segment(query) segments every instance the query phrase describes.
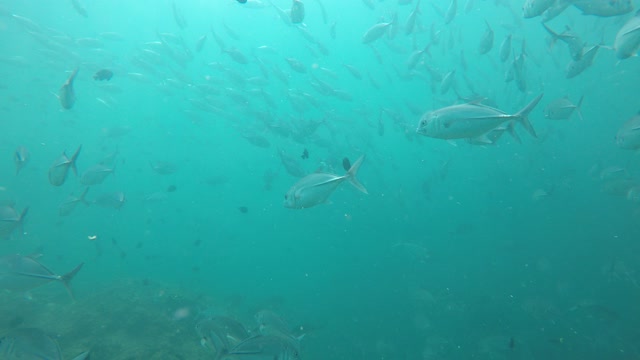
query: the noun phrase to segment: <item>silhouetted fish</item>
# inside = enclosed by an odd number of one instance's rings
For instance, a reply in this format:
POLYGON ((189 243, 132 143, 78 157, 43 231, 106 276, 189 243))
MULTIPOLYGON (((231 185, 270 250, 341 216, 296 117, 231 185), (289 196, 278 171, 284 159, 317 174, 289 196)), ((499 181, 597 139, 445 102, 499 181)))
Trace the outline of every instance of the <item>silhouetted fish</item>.
POLYGON ((77 67, 60 89, 58 95, 59 100, 61 105, 64 109, 71 109, 75 103, 76 99, 73 87, 73 83, 78 71, 77 67))
POLYGON ((112 77, 113 76, 113 72, 107 69, 104 69, 100 70, 94 74, 93 79, 96 80, 100 81, 105 80, 109 81, 112 77))
POLYGON ((52 281, 61 281, 69 293, 72 298, 73 296, 70 286, 70 282, 82 267, 84 263, 81 263, 68 273, 63 275, 57 275, 39 262, 33 257, 16 254, 0 257, 0 289, 4 289, 14 291, 26 291, 43 285, 52 281))
POLYGON ((49 182, 55 186, 61 186, 66 180, 69 169, 70 167, 72 169, 75 175, 77 175, 77 169, 75 163, 83 145, 80 145, 76 151, 70 159, 66 155, 64 151, 51 166, 48 173, 49 182))

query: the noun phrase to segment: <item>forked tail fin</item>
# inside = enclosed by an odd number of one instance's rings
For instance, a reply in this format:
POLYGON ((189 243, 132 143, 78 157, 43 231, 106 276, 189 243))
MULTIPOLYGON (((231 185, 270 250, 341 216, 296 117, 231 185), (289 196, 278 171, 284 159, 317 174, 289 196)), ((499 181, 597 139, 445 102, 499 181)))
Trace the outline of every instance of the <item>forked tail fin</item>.
POLYGON ((520 122, 524 127, 533 137, 537 138, 535 131, 528 119, 529 114, 537 105, 543 96, 545 94, 540 94, 527 105, 519 111, 514 115, 520 122))
POLYGON ((364 160, 366 155, 362 155, 351 167, 347 172, 347 175, 350 182, 357 189, 362 192, 366 194, 368 194, 368 192, 366 188, 360 183, 356 176, 359 169, 359 168, 364 160))
POLYGON ((81 263, 72 270, 66 274, 62 275, 60 279, 67 290, 72 299, 75 300, 75 299, 74 295, 70 286, 71 281, 80 270, 83 267, 84 263, 81 263))

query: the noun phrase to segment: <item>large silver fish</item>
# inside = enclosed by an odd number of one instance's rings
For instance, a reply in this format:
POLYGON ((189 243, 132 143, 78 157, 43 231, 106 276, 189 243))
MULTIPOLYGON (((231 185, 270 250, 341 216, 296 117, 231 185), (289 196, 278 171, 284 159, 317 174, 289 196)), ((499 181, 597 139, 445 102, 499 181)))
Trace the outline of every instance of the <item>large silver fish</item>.
POLYGON ((616 142, 619 147, 623 149, 627 149, 632 150, 640 149, 640 110, 637 114, 633 116, 622 125, 619 129, 616 136, 616 142))
POLYGON ((387 32, 388 28, 393 23, 389 22, 377 23, 366 31, 362 38, 362 44, 368 44, 380 38, 387 32))
POLYGON ((71 158, 68 158, 64 151, 58 158, 57 158, 50 168, 48 174, 49 181, 52 185, 57 186, 63 185, 66 180, 68 173, 70 167, 76 176, 77 174, 76 161, 82 148, 81 144, 71 158))
POLYGON ((635 16, 628 20, 617 33, 614 44, 614 47, 617 57, 621 59, 625 59, 637 54, 640 47, 640 11, 639 9, 635 16))
POLYGON ((430 137, 444 139, 474 139, 486 143, 492 142, 485 136, 505 122, 514 120, 518 121, 535 137, 535 132, 528 119, 528 115, 535 107, 543 96, 542 93, 521 110, 512 115, 497 109, 477 103, 472 103, 450 106, 426 113, 421 117, 416 133, 430 137))
MULTIPOLYGON (((56 340, 41 329, 35 328, 19 328, 11 331, 0 338, 0 359, 7 360, 62 360, 62 352, 56 340)), ((86 351, 73 358, 73 360, 89 360, 89 352, 86 351)))
POLYGON ((69 272, 63 275, 58 275, 43 265, 34 257, 16 254, 0 257, 0 289, 15 291, 27 291, 38 287, 53 281, 60 281, 65 287, 73 299, 73 294, 70 287, 70 282, 82 267, 84 263, 81 263, 69 272))
POLYGON ((109 175, 114 173, 114 167, 106 166, 102 164, 97 164, 87 169, 82 175, 80 179, 81 184, 88 186, 95 185, 102 183, 109 175))
POLYGON ((365 187, 357 180, 356 175, 365 157, 363 154, 351 167, 345 175, 341 176, 329 173, 318 172, 310 174, 300 180, 290 188, 285 196, 284 206, 288 208, 297 209, 302 209, 312 207, 319 204, 326 203, 331 194, 335 191, 340 184, 347 180, 360 191, 366 194, 368 193, 365 187))
POLYGON ((0 240, 4 239, 8 239, 16 228, 22 227, 24 220, 29 208, 27 206, 20 214, 11 206, 0 206, 0 240))
POLYGON ((75 77, 78 72, 78 68, 76 68, 67 80, 59 90, 58 95, 59 100, 62 107, 67 110, 72 108, 76 100, 76 98, 73 86, 75 77))

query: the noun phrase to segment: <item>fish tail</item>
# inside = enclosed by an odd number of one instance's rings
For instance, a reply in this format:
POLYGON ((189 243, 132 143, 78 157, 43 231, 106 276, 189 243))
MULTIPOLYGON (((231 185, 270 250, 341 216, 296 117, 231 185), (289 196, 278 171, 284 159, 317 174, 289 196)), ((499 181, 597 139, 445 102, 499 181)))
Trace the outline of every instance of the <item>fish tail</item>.
POLYGON ((30 207, 25 207, 20 216, 18 221, 20 226, 21 232, 21 234, 24 234, 24 220, 28 212, 29 208, 30 207))
POLYGON ((581 107, 584 97, 584 96, 583 94, 576 105, 576 110, 581 121, 585 120, 583 118, 583 116, 581 111, 581 107))
POLYGON ((511 121, 507 126, 507 132, 519 143, 521 143, 521 140, 519 136, 515 131, 515 122, 511 121))
POLYGON ((76 161, 79 155, 82 148, 82 144, 81 144, 73 155, 70 160, 71 165, 70 165, 72 170, 77 177, 78 174, 76 165, 76 161))
POLYGON ((81 263, 72 270, 66 274, 62 275, 60 279, 67 290, 67 291, 73 300, 75 300, 75 297, 72 290, 70 286, 71 281, 84 265, 84 263, 85 262, 81 263))
POLYGON ((548 47, 552 49, 559 38, 559 35, 550 28, 544 23, 542 23, 542 24, 547 31, 552 37, 552 39, 548 47))
POLYGON ((527 105, 522 109, 515 114, 514 117, 517 118, 524 127, 533 137, 537 138, 535 131, 528 119, 529 114, 537 105, 543 96, 543 92, 534 99, 527 105))
POLYGON ((346 176, 347 176, 351 184, 357 189, 362 192, 366 194, 368 194, 368 192, 366 188, 360 183, 356 176, 359 169, 359 168, 364 160, 366 155, 362 155, 351 167, 348 171, 346 176))

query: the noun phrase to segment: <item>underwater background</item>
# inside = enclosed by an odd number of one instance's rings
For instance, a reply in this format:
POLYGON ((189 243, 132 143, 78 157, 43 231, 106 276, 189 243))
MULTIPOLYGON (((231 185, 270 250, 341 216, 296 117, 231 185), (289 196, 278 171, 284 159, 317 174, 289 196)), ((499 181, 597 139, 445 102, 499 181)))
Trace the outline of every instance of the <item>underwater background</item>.
POLYGON ((14 231, 0 241, 0 255, 33 254, 54 273, 63 274, 84 263, 71 284, 76 301, 56 282, 22 292, 0 289, 0 335, 19 327, 37 327, 55 335, 66 359, 91 348, 91 359, 212 359, 214 355, 200 343, 195 324, 210 315, 228 315, 254 330, 256 312, 264 308, 279 313, 302 337, 300 359, 640 359, 640 195, 640 154, 616 145, 617 130, 640 110, 640 63, 637 57, 619 60, 611 47, 619 29, 636 11, 609 17, 583 14, 573 5, 545 24, 560 33, 568 26, 589 46, 602 45, 591 66, 572 79, 564 75, 571 58, 562 40, 552 44, 540 18, 523 18, 523 0, 459 2, 452 21, 444 23, 451 0, 416 1, 306 0, 304 24, 290 24, 280 11, 292 7, 289 0, 257 1, 62 1, 0 1, 0 205, 28 212, 14 231), (537 138, 516 124, 521 143, 507 133, 492 144, 451 141, 415 134, 422 113, 478 99, 512 115, 541 93, 545 95, 529 117, 537 138), (338 187, 327 202, 304 210, 283 207, 284 194, 298 181, 296 170, 344 175, 343 159, 353 160, 366 155, 357 177, 369 194, 358 192, 348 182, 338 187), (113 172, 89 189, 84 202, 63 217, 60 209, 70 194, 80 195, 86 187, 79 179, 88 168, 106 163, 113 172), (62 186, 51 186, 46 176, 63 151, 70 157, 81 144, 76 177, 72 170, 62 186), (545 106, 565 96, 575 103, 584 95, 580 108, 568 119, 545 119, 545 106), (526 53, 525 91, 505 79, 515 56, 526 53), (60 91, 74 69, 78 69, 73 86, 76 99, 71 109, 62 108, 60 91), (367 45, 362 36, 375 24, 389 22, 389 30, 367 45), (20 145, 29 150, 29 162, 17 169, 12 155, 20 145), (489 23, 495 36, 487 54, 477 51, 489 23), (511 34, 513 43, 509 60, 501 62, 499 46, 511 34), (93 79, 102 68, 113 72, 109 80, 93 79), (415 29, 408 31, 407 20, 417 7, 415 29), (443 77, 455 69, 455 80, 443 88, 443 77), (407 60, 429 45, 412 68, 407 60), (114 204, 114 193, 126 196, 114 204))

